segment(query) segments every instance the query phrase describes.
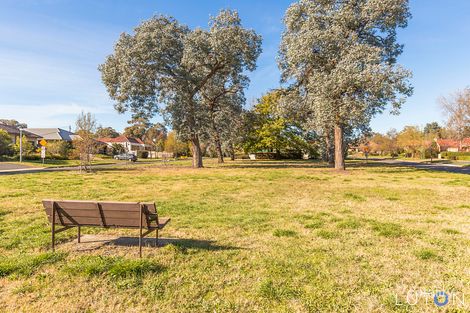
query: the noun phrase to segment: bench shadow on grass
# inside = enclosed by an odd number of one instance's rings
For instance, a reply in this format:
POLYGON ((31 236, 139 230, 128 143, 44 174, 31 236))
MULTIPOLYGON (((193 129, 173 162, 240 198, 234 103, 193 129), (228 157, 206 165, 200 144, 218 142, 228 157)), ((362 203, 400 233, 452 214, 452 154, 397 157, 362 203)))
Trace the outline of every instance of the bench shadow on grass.
MULTIPOLYGON (((183 248, 211 251, 230 250, 241 250, 246 248, 224 245, 218 245, 215 240, 184 239, 174 238, 158 238, 158 246, 156 245, 155 238, 148 237, 142 239, 142 247, 156 247, 160 248, 168 245, 172 245, 183 248)), ((88 240, 83 238, 81 243, 77 244, 82 248, 79 250, 93 250, 98 249, 103 246, 139 247, 139 237, 125 237, 120 237, 109 239, 99 239, 99 238, 88 240)))
MULTIPOLYGON (((223 245, 217 245, 215 240, 184 239, 172 238, 158 238, 158 247, 162 247, 168 245, 173 245, 190 249, 206 250, 210 251, 225 250, 238 250, 243 248, 238 247, 223 245)), ((138 246, 139 237, 120 237, 116 239, 109 242, 109 245, 122 246, 138 246)), ((148 247, 156 247, 154 238, 143 238, 142 245, 148 247)))

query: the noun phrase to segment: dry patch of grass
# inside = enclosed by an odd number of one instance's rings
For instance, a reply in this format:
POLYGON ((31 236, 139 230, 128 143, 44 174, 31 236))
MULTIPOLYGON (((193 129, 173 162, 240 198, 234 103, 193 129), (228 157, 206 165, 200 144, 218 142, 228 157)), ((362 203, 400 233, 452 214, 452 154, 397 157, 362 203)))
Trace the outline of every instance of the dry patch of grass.
MULTIPOLYGON (((0 311, 130 311, 193 312, 382 312, 405 311, 428 312, 437 309, 432 302, 411 306, 406 303, 406 289, 419 288, 454 290, 470 296, 469 252, 470 236, 470 178, 464 175, 422 171, 389 166, 352 164, 346 175, 334 171, 317 162, 239 161, 220 166, 208 160, 206 168, 198 170, 189 168, 189 160, 164 165, 154 164, 101 170, 91 174, 68 172, 42 173, 0 177, 0 311), (162 233, 162 247, 144 247, 144 258, 139 260, 137 247, 108 244, 76 243, 74 230, 58 233, 58 252, 50 253, 50 228, 40 202, 43 198, 131 201, 156 201, 160 214, 172 217, 172 221, 162 233)), ((96 238, 137 236, 137 231, 85 228, 82 232, 96 238)), ((470 310, 450 305, 449 310, 470 310)))

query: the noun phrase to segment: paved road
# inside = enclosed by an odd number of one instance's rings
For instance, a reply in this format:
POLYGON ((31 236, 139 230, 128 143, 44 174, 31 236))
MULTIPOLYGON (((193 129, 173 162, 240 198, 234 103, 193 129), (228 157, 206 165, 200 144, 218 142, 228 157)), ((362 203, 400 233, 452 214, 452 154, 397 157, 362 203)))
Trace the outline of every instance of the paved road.
POLYGON ((377 162, 381 163, 390 164, 400 166, 408 166, 426 170, 444 171, 446 172, 464 174, 470 174, 470 167, 460 167, 455 165, 449 164, 434 164, 414 162, 403 161, 391 159, 386 159, 377 162))
POLYGON ((20 170, 27 169, 31 169, 31 166, 16 164, 18 163, 10 163, 0 162, 0 172, 3 171, 20 170))
MULTIPOLYGON (((23 174, 36 173, 47 172, 70 171, 79 171, 79 166, 61 167, 37 168, 35 168, 28 166, 16 164, 8 163, 0 163, 0 175, 8 175, 23 174)), ((93 165, 92 168, 95 169, 103 169, 115 167, 128 166, 133 166, 134 164, 126 162, 119 163, 108 164, 98 165, 93 165)), ((139 162, 136 164, 149 164, 152 162, 139 162)))

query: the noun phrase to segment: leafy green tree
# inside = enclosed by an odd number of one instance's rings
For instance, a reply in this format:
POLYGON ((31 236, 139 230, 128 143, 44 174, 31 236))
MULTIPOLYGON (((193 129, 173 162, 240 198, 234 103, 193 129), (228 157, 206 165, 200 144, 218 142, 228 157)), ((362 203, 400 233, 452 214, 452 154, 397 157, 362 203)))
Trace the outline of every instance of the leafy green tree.
POLYGON ((71 143, 66 141, 52 141, 48 143, 47 148, 47 152, 53 155, 59 155, 60 157, 64 159, 68 159, 70 157, 73 147, 71 143))
POLYGON ((25 123, 21 123, 14 119, 0 119, 0 123, 3 124, 11 126, 18 128, 27 128, 27 124, 25 123))
POLYGON ((360 0, 300 0, 289 7, 284 18, 285 27, 280 48, 279 66, 281 70, 283 82, 290 83, 289 94, 284 102, 285 111, 298 111, 312 131, 327 133, 334 132, 335 169, 345 170, 344 160, 347 142, 346 134, 353 134, 357 130, 366 129, 372 117, 381 112, 391 103, 394 112, 399 110, 406 96, 411 95, 412 91, 408 81, 411 73, 396 64, 397 59, 404 47, 396 42, 396 30, 400 27, 406 27, 410 14, 407 0, 384 0, 380 1, 360 0))
POLYGON ((397 142, 398 146, 406 152, 409 156, 414 157, 421 153, 423 149, 425 138, 423 132, 416 126, 405 126, 403 130, 398 134, 397 138, 397 142))
POLYGON ((189 155, 189 149, 188 144, 180 140, 177 136, 176 132, 172 131, 168 134, 168 135, 165 141, 164 148, 165 152, 173 153, 175 158, 176 157, 181 156, 185 156, 189 155))
POLYGON ((432 123, 427 123, 424 128, 423 131, 425 135, 432 134, 433 134, 437 137, 435 138, 442 138, 442 127, 436 122, 430 122, 432 123))
POLYGON ((435 140, 431 140, 433 141, 430 141, 427 147, 427 151, 430 158, 430 162, 432 163, 434 158, 438 157, 439 152, 439 148, 436 141, 435 140))
MULTIPOLYGON (((24 156, 27 156, 33 154, 35 149, 33 144, 26 139, 28 138, 24 135, 23 134, 22 143, 22 151, 24 156)), ((15 155, 19 155, 20 153, 20 139, 19 135, 16 139, 16 143, 12 146, 15 155)))
POLYGON ((151 124, 147 119, 142 117, 137 117, 139 118, 134 118, 127 122, 132 125, 127 127, 124 130, 123 135, 129 137, 138 138, 142 139, 147 131, 151 126, 151 124))
POLYGON ((0 130, 0 156, 7 155, 11 155, 13 151, 12 150, 12 139, 8 133, 5 130, 1 129, 0 130))
POLYGON ((162 124, 160 123, 156 123, 146 130, 145 135, 144 133, 143 141, 147 144, 154 146, 156 150, 163 151, 166 138, 167 138, 167 131, 166 127, 162 124))
POLYGON ((214 144, 218 158, 218 163, 224 163, 223 143, 231 144, 233 137, 233 132, 240 121, 241 114, 243 110, 243 105, 245 102, 244 89, 248 84, 249 78, 240 71, 236 72, 228 72, 214 75, 201 91, 203 108, 207 110, 210 127, 207 132, 214 144))
POLYGON ((113 155, 117 155, 125 152, 125 150, 124 146, 118 143, 113 143, 111 147, 111 151, 113 155))
POLYGON ((271 91, 263 96, 253 108, 247 117, 250 129, 244 146, 245 150, 253 152, 263 150, 280 153, 283 150, 296 150, 300 151, 308 145, 302 135, 302 130, 291 121, 277 114, 281 92, 279 91, 271 91))
POLYGON ((96 137, 101 138, 115 138, 119 136, 120 134, 114 128, 110 127, 104 127, 100 125, 97 129, 96 132, 96 137))
POLYGON ((217 16, 210 19, 208 31, 198 28, 193 30, 170 17, 156 16, 144 22, 135 29, 134 35, 122 34, 115 46, 114 53, 107 58, 104 64, 100 66, 103 81, 111 98, 116 101, 115 107, 119 112, 132 111, 135 116, 149 119, 159 111, 158 103, 164 105, 162 111, 180 137, 192 143, 193 167, 203 167, 200 138, 208 133, 208 111, 202 103, 202 89, 216 76, 231 77, 243 72, 255 70, 256 61, 261 51, 261 37, 252 30, 243 28, 237 11, 223 10, 217 16))

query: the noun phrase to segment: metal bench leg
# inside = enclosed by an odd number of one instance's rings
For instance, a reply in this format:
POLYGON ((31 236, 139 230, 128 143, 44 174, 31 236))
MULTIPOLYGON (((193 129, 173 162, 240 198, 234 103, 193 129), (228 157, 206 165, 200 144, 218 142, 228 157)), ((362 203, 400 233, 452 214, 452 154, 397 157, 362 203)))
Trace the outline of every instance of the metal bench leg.
POLYGON ((56 212, 55 203, 53 203, 52 212, 52 219, 51 232, 51 236, 52 250, 54 253, 55 249, 55 216, 56 212))
POLYGON ((158 247, 158 235, 159 231, 157 227, 156 231, 156 235, 155 242, 156 247, 158 247))
POLYGON ((140 208, 140 219, 139 236, 139 257, 142 258, 142 239, 143 217, 142 218, 143 210, 143 206, 141 203, 140 208))
POLYGON ((79 244, 81 241, 80 236, 81 238, 81 227, 79 226, 78 225, 77 240, 79 244))
POLYGON ((139 241, 139 257, 142 258, 142 228, 140 228, 139 241))

